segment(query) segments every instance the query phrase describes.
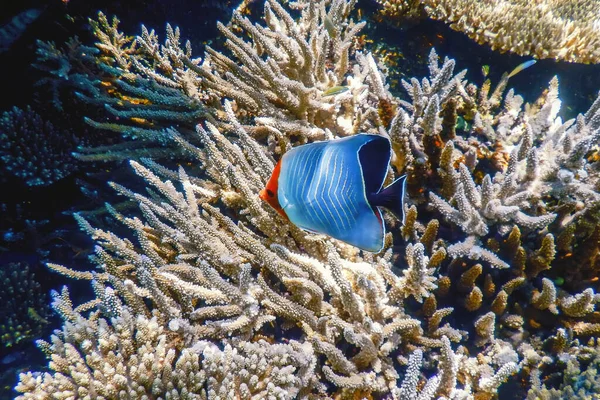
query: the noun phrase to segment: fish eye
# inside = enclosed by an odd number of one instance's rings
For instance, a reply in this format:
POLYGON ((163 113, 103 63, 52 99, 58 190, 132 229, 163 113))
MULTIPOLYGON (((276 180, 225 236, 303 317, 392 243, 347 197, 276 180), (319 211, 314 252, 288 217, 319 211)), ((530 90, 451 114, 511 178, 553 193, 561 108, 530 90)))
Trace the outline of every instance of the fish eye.
POLYGON ((269 197, 273 197, 274 195, 274 194, 271 190, 267 189, 266 192, 269 197))

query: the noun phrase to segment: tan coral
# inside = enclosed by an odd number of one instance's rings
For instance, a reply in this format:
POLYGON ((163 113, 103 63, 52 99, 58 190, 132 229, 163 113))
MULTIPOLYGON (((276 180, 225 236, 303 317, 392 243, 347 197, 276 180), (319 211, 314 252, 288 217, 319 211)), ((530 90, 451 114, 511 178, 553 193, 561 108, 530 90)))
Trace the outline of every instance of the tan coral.
POLYGON ((594 293, 593 288, 588 288, 581 293, 571 296, 566 297, 561 299, 560 304, 561 311, 567 315, 573 317, 582 317, 594 311, 596 302, 600 301, 600 296, 594 293))
POLYGON ((483 295, 479 287, 475 286, 467 296, 465 300, 465 308, 469 311, 474 311, 479 309, 480 308, 482 303, 483 295))
POLYGON ((408 263, 408 267, 404 271, 404 275, 401 279, 401 284, 405 289, 405 296, 412 295, 417 301, 422 302, 424 298, 430 297, 432 291, 437 288, 436 279, 433 275, 435 268, 430 267, 430 259, 425 254, 425 247, 420 243, 413 246, 409 244, 406 251, 408 263))
POLYGON ((449 23, 452 28, 464 33, 481 44, 488 44, 493 50, 508 51, 525 56, 531 56, 542 59, 547 58, 582 63, 600 63, 600 35, 597 30, 600 23, 598 12, 600 5, 598 0, 573 1, 565 0, 548 0, 532 2, 528 0, 497 0, 474 3, 468 0, 423 0, 427 14, 431 17, 449 23))
POLYGON ((479 338, 479 345, 482 345, 494 339, 495 325, 496 318, 494 312, 488 312, 476 320, 474 324, 475 330, 479 338))
POLYGON ((376 18, 378 20, 392 22, 398 25, 402 26, 411 21, 417 19, 422 18, 424 15, 423 5, 421 0, 397 1, 399 0, 376 0, 382 8, 379 14, 376 18))
POLYGON ((553 282, 547 278, 543 278, 542 283, 543 281, 542 292, 535 291, 532 296, 531 303, 537 308, 541 310, 547 309, 554 314, 558 314, 558 310, 556 306, 556 289, 553 282))

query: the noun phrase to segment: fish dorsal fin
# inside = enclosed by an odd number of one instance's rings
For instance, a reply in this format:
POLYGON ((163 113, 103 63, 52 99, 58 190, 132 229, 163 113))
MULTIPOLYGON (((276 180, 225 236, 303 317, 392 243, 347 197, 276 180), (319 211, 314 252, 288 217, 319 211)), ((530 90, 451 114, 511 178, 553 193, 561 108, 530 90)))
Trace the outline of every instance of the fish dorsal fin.
POLYGON ((388 166, 391 158, 391 146, 389 141, 386 137, 378 135, 370 135, 371 139, 360 147, 358 154, 364 182, 366 196, 379 192, 383 185, 388 170, 388 166))

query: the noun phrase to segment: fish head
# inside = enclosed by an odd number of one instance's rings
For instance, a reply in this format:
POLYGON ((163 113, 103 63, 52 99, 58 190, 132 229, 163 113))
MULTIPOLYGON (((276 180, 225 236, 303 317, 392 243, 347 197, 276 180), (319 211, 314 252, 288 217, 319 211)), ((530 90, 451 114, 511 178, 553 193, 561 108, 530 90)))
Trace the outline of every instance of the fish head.
POLYGON ((276 165, 271 176, 264 189, 259 192, 259 197, 267 203, 281 215, 285 218, 288 219, 288 218, 279 201, 278 194, 278 181, 280 173, 281 167, 281 159, 276 165))

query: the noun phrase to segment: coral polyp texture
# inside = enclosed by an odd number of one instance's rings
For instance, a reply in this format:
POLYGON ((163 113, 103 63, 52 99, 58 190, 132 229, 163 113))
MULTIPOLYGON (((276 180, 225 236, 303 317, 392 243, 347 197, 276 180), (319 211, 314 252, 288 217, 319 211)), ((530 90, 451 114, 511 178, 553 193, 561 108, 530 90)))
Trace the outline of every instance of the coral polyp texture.
POLYGON ((139 193, 115 182, 110 186, 140 208, 132 216, 107 205, 112 216, 132 232, 125 238, 76 216, 81 228, 97 241, 93 273, 51 263, 48 267, 73 279, 90 281, 96 297, 83 304, 73 305, 67 288, 53 295, 53 306, 65 322, 49 341, 37 342, 50 359, 48 372, 23 372, 17 387, 21 399, 62 398, 340 399, 495 399, 508 379, 522 397, 553 399, 593 387, 600 325, 597 318, 598 232, 600 98, 574 120, 561 121, 557 79, 553 79, 537 101, 529 105, 502 80, 493 89, 488 81, 480 87, 465 80, 466 71, 455 72, 455 61, 430 52, 428 77, 402 82, 408 100, 397 99, 388 90, 385 73, 370 52, 352 47, 363 23, 352 21, 353 1, 333 0, 294 2, 292 12, 275 0, 265 2, 263 25, 236 14, 229 25, 220 25, 229 52, 208 49, 203 59, 192 58, 190 45, 181 48, 179 29, 168 28, 164 46, 148 28, 133 43, 101 14, 94 25, 99 41, 96 57, 116 91, 98 93, 118 122, 89 122, 98 128, 133 134, 151 146, 145 154, 137 141, 126 141, 117 149, 90 150, 84 158, 110 160, 125 155, 147 190, 139 193), (386 181, 407 173, 407 203, 404 223, 386 215, 388 231, 383 251, 374 255, 322 235, 306 232, 291 224, 258 197, 281 155, 294 146, 318 140, 338 138, 362 132, 388 136, 394 152, 386 181), (579 370, 586 382, 581 385, 571 379, 579 370))
POLYGON ((515 53, 524 56, 533 56, 540 59, 552 58, 569 62, 596 64, 600 62, 600 17, 598 13, 600 0, 544 0, 540 1, 518 0, 496 0, 475 2, 467 0, 378 0, 382 7, 382 17, 396 20, 400 25, 408 20, 425 16, 448 23, 452 29, 464 33, 479 43, 489 45, 493 50, 515 53))
POLYGON ((45 326, 50 323, 47 319, 50 313, 47 303, 47 298, 29 265, 25 263, 0 263, 0 279, 3 289, 0 295, 0 333, 0 350, 2 350, 35 340, 43 331, 45 326))
POLYGON ((44 186, 49 185, 69 175, 76 169, 77 161, 70 154, 79 141, 72 132, 54 126, 50 121, 46 120, 35 111, 29 107, 22 109, 16 107, 0 115, 0 159, 5 169, 8 173, 21 179, 28 186, 44 186))

